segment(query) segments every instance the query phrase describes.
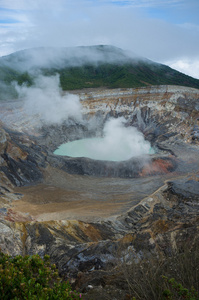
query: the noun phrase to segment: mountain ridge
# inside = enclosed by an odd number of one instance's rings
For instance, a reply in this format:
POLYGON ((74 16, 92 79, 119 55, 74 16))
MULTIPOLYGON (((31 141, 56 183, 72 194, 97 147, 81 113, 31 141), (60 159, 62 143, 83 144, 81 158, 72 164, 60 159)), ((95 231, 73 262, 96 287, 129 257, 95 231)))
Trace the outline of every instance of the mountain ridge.
POLYGON ((42 47, 22 50, 0 58, 0 84, 1 90, 0 99, 7 97, 7 87, 9 87, 9 91, 13 99, 18 95, 12 82, 14 81, 20 85, 25 84, 29 86, 33 85, 35 79, 38 75, 51 76, 59 74, 60 78, 60 85, 63 90, 73 90, 87 88, 96 88, 100 87, 107 88, 131 88, 148 86, 153 85, 178 85, 197 88, 199 89, 199 80, 191 77, 175 70, 165 65, 154 62, 123 50, 113 46, 101 45, 95 46, 83 46, 67 48, 50 48, 42 47))

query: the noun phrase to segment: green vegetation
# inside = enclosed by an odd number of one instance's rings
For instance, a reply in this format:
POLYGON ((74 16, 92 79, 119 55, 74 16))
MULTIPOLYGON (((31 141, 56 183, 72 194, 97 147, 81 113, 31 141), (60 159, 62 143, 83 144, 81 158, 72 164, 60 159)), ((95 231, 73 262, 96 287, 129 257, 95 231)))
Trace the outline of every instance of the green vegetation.
MULTIPOLYGON (((146 86, 151 85, 174 85, 189 86, 199 88, 199 80, 190 77, 174 70, 168 67, 163 65, 153 64, 142 61, 138 63, 128 63, 122 65, 110 64, 101 64, 97 66, 90 65, 86 65, 81 67, 66 68, 53 70, 52 73, 56 73, 60 74, 60 78, 61 86, 63 90, 70 90, 86 88, 94 88, 98 87, 113 88, 133 88, 146 86)), ((50 72, 48 69, 48 75, 50 72)))
MULTIPOLYGON (((165 257, 153 258, 142 260, 139 263, 134 261, 130 264, 125 262, 120 262, 116 270, 116 277, 112 274, 113 281, 117 277, 117 286, 126 291, 126 299, 137 300, 194 300, 199 300, 199 254, 197 246, 196 248, 187 250, 181 250, 177 253, 165 257)), ((51 265, 47 254, 42 260, 39 255, 11 257, 0 252, 0 299, 9 300, 38 300, 53 300, 58 299, 63 300, 82 299, 82 295, 72 290, 69 282, 63 281, 59 276, 55 265, 51 265)), ((95 291, 93 290, 92 296, 84 295, 85 299, 90 299, 94 300, 95 291)), ((101 299, 113 299, 106 297, 102 289, 101 299)))
POLYGON ((199 80, 181 73, 165 65, 160 64, 144 59, 130 59, 122 50, 115 47, 97 46, 95 47, 78 47, 73 49, 74 54, 63 52, 61 58, 59 51, 51 49, 33 49, 17 52, 0 59, 0 99, 5 98, 5 94, 9 94, 13 97, 16 97, 16 92, 12 83, 14 81, 21 85, 25 84, 31 87, 37 74, 42 74, 48 76, 60 74, 60 85, 63 90, 73 90, 87 88, 96 88, 100 87, 109 88, 134 88, 155 85, 178 85, 199 88, 199 80), (39 62, 31 62, 31 53, 34 53, 33 57, 48 57, 49 54, 52 54, 51 59, 45 61, 44 65, 39 65, 39 62), (97 61, 97 57, 101 57, 100 61, 97 61), (96 61, 93 60, 96 54, 96 61), (75 51, 79 51, 76 56, 75 51), (89 53, 91 54, 89 58, 89 53))
POLYGON ((42 73, 49 76, 58 73, 60 76, 60 80, 61 86, 63 90, 71 90, 87 88, 96 88, 100 87, 111 88, 133 88, 146 86, 151 85, 175 85, 188 86, 192 87, 199 88, 199 80, 193 78, 183 74, 170 68, 166 66, 145 61, 136 62, 121 64, 115 64, 105 63, 97 65, 86 65, 78 67, 67 67, 60 69, 48 69, 46 68, 42 70, 42 73))
POLYGON ((49 261, 49 256, 45 255, 44 260, 41 259, 39 255, 26 256, 24 257, 20 256, 12 257, 4 254, 0 251, 0 299, 9 300, 24 300, 22 299, 31 300, 37 299, 42 300, 51 300, 58 299, 65 300, 80 299, 81 295, 76 292, 71 290, 70 283, 62 281, 58 274, 58 272, 55 265, 51 265, 49 261))
MULTIPOLYGON (((67 67, 59 69, 57 68, 46 68, 41 70, 41 74, 48 76, 59 74, 61 87, 64 90, 73 90, 87 88, 96 88, 100 87, 111 88, 133 88, 154 85, 178 85, 199 88, 199 80, 190 77, 163 65, 149 63, 140 61, 139 63, 131 63, 120 65, 105 63, 97 66, 91 65, 86 65, 79 67, 67 67)), ((32 85, 34 77, 27 72, 20 73, 10 69, 6 69, 5 76, 3 80, 6 84, 10 84, 12 81, 16 81, 20 85, 25 84, 29 86, 32 85)), ((4 72, 0 73, 0 78, 2 77, 4 72)))
POLYGON ((17 97, 17 92, 14 86, 13 82, 17 82, 19 85, 26 84, 27 86, 31 86, 33 83, 33 79, 31 75, 27 72, 20 72, 13 69, 9 67, 5 66, 0 66, 0 100, 7 100, 12 99, 17 97))
POLYGON ((183 287, 183 285, 177 282, 176 281, 174 278, 169 279, 165 276, 162 276, 162 277, 169 286, 168 288, 163 291, 163 298, 166 299, 173 300, 178 299, 197 300, 199 299, 199 295, 195 289, 192 286, 190 290, 187 290, 189 289, 183 287))
POLYGON ((5 84, 9 84, 14 81, 15 81, 20 85, 22 85, 24 83, 28 85, 29 86, 33 83, 32 78, 32 76, 27 72, 21 72, 14 69, 10 67, 4 66, 0 66, 0 81, 4 82, 5 84))

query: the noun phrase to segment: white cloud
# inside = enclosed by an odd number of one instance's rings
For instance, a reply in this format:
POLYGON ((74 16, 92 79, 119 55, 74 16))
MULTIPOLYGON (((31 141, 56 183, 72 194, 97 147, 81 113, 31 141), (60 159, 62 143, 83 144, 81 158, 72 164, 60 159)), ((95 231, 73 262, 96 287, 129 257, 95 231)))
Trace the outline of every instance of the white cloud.
POLYGON ((199 25, 198 24, 186 23, 182 23, 184 24, 180 24, 178 25, 186 30, 188 29, 189 30, 194 32, 198 34, 199 32, 199 25))
POLYGON ((160 0, 162 1, 156 0, 123 0, 125 1, 119 0, 113 0, 110 2, 115 3, 121 4, 132 5, 138 7, 162 7, 170 5, 173 6, 179 5, 183 5, 184 1, 185 0, 160 0))
POLYGON ((38 8, 38 4, 45 1, 37 0, 0 0, 0 7, 3 7, 4 9, 17 10, 30 10, 38 8))
POLYGON ((195 78, 198 78, 199 80, 199 57, 198 60, 192 60, 188 59, 184 58, 186 59, 181 59, 176 61, 170 62, 166 62, 166 64, 170 66, 170 67, 175 69, 179 71, 195 78))
MULTIPOLYGON (((182 57, 187 57, 190 61, 195 60, 198 56, 199 43, 198 32, 198 24, 189 22, 185 20, 179 25, 170 23, 160 18, 156 19, 149 16, 150 10, 142 10, 143 7, 150 8, 166 7, 170 9, 177 6, 181 9, 175 11, 184 16, 186 12, 183 8, 186 4, 186 0, 164 0, 160 1, 156 0, 129 0, 125 1, 113 0, 103 0, 99 1, 89 0, 23 0, 0 0, 0 5, 3 9, 3 18, 11 19, 16 21, 16 23, 3 24, 0 28, 0 56, 22 49, 43 46, 55 46, 62 47, 101 44, 111 44, 127 50, 131 50, 139 55, 158 62, 173 61, 182 60, 182 57), (129 5, 118 5, 124 2, 129 5)), ((193 12, 194 0, 189 0, 190 11, 193 12)))

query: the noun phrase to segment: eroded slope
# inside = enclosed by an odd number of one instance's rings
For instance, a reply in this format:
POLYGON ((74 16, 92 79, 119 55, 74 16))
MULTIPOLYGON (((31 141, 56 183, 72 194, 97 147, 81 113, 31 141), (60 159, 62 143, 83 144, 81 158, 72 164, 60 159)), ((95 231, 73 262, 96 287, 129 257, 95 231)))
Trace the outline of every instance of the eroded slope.
MULTIPOLYGON (((173 86, 162 86, 137 89, 84 91, 78 92, 83 106, 84 121, 81 125, 74 122, 57 126, 38 126, 29 121, 23 112, 23 107, 14 111, 5 107, 1 110, 0 151, 0 172, 1 176, 0 191, 1 204, 0 211, 0 228, 1 232, 0 245, 3 251, 15 254, 48 253, 59 266, 60 271, 76 278, 79 270, 89 271, 97 276, 95 270, 114 267, 116 253, 126 257, 128 251, 143 257, 144 253, 156 254, 160 252, 164 254, 182 243, 193 243, 198 237, 199 217, 198 213, 199 189, 199 103, 199 90, 173 86), (124 116, 130 126, 137 126, 158 150, 156 154, 140 165, 138 175, 124 178, 105 172, 106 177, 102 177, 95 171, 97 166, 105 171, 108 165, 87 159, 74 159, 54 156, 53 152, 57 146, 66 141, 101 133, 105 120, 112 116, 124 116), (172 160, 172 166, 167 164, 172 160), (92 119, 92 126, 88 127, 92 119)), ((95 276, 86 276, 81 283, 82 288, 88 283, 93 284, 95 276)), ((128 256, 129 261, 133 258, 128 256)))

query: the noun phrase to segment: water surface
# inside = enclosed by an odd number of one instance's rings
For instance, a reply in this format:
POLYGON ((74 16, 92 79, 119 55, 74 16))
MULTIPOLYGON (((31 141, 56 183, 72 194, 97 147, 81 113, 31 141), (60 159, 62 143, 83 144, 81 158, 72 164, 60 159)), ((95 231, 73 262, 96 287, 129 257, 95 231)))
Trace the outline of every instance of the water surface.
POLYGON ((56 150, 55 150, 54 154, 59 155, 74 157, 85 157, 97 160, 120 161, 128 160, 133 157, 145 154, 153 154, 154 152, 153 148, 151 147, 149 142, 144 140, 137 141, 134 143, 131 141, 126 140, 120 141, 115 142, 114 140, 107 140, 105 136, 105 138, 100 138, 94 137, 96 138, 90 138, 77 140, 63 144, 56 150))

